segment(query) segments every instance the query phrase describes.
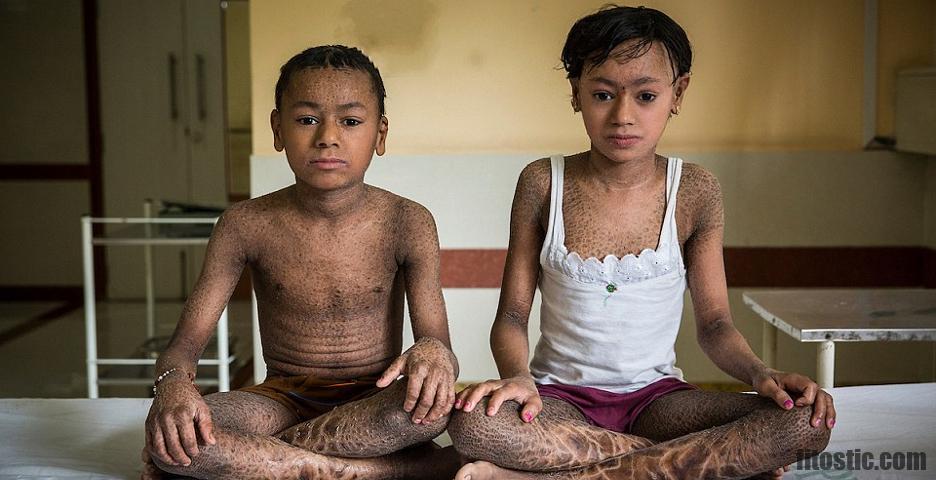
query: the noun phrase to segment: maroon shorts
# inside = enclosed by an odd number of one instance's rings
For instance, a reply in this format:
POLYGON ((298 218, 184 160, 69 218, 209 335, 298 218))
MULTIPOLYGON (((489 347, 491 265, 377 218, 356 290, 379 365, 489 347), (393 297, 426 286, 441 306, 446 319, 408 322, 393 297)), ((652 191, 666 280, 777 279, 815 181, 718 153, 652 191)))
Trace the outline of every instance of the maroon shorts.
POLYGON ((697 389, 698 387, 675 378, 667 377, 650 384, 636 391, 618 394, 590 387, 555 384, 541 384, 537 386, 540 396, 560 399, 576 407, 587 419, 591 424, 620 433, 629 433, 638 416, 651 402, 660 397, 678 390, 697 389))

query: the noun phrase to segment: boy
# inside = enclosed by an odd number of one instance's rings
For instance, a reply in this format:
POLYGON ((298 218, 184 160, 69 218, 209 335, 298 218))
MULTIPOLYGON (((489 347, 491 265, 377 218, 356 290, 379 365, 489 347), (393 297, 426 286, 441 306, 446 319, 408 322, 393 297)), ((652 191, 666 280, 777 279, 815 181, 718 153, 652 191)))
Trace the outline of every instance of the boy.
POLYGON ((170 345, 156 363, 155 398, 146 422, 145 477, 164 471, 200 478, 451 478, 457 461, 453 451, 421 447, 399 451, 431 440, 445 429, 452 404, 458 367, 451 349, 439 277, 439 249, 434 220, 425 207, 362 182, 373 153, 384 154, 389 122, 384 115, 385 90, 378 70, 360 50, 341 46, 322 46, 306 50, 289 60, 281 69, 271 121, 276 151, 285 151, 297 183, 279 191, 234 205, 222 215, 209 242, 202 274, 186 304, 170 345), (258 302, 261 338, 269 375, 262 385, 201 397, 193 385, 196 363, 244 267, 249 267, 258 302), (401 355, 404 291, 408 300, 416 344, 401 355), (440 458, 420 464, 416 460, 427 455, 440 458))

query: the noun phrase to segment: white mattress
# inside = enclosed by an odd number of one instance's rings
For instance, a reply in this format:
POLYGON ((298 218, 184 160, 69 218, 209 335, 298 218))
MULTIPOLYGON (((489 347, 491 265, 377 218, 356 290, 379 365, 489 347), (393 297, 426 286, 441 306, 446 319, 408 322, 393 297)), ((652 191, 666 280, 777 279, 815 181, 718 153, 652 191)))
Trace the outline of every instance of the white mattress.
MULTIPOLYGON (((2 399, 0 403, 0 479, 97 479, 140 478, 139 452, 143 444, 143 424, 150 402, 146 399, 2 399)), ((871 479, 936 478, 936 383, 917 384, 837 388, 833 390, 839 417, 828 452, 843 452, 851 448, 873 453, 876 459, 883 452, 925 452, 928 462, 926 471, 860 471, 846 472, 790 471, 785 479, 871 479)))

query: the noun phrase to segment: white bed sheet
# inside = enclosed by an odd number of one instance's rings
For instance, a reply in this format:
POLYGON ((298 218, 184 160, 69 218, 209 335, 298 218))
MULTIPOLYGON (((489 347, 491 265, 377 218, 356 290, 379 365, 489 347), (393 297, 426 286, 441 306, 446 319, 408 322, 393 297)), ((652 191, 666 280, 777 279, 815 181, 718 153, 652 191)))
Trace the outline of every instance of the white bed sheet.
MULTIPOLYGON (((143 444, 143 423, 150 403, 149 399, 2 399, 0 403, 0 480, 19 479, 107 479, 140 478, 139 452, 143 444)), ((925 452, 928 462, 926 471, 790 471, 784 479, 913 479, 936 478, 936 383, 850 387, 833 389, 839 418, 827 451, 835 453, 857 448, 878 455, 884 452, 925 452)))

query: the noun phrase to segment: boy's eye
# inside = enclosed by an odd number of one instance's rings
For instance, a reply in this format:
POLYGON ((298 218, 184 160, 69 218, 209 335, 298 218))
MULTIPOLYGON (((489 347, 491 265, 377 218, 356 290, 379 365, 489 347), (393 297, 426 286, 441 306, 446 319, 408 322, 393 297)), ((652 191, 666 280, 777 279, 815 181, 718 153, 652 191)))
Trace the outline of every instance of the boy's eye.
POLYGON ((347 126, 356 126, 361 124, 362 122, 359 120, 351 118, 343 119, 342 123, 347 126))
POLYGON ((593 94, 593 96, 596 100, 601 101, 608 101, 612 99, 613 97, 610 93, 606 92, 598 92, 593 94))
POLYGON ((307 116, 305 117, 301 117, 297 119, 297 122, 302 125, 313 125, 318 123, 318 119, 314 117, 307 116))
POLYGON ((654 94, 646 92, 639 95, 639 99, 643 102, 651 102, 656 99, 656 95, 654 94))

